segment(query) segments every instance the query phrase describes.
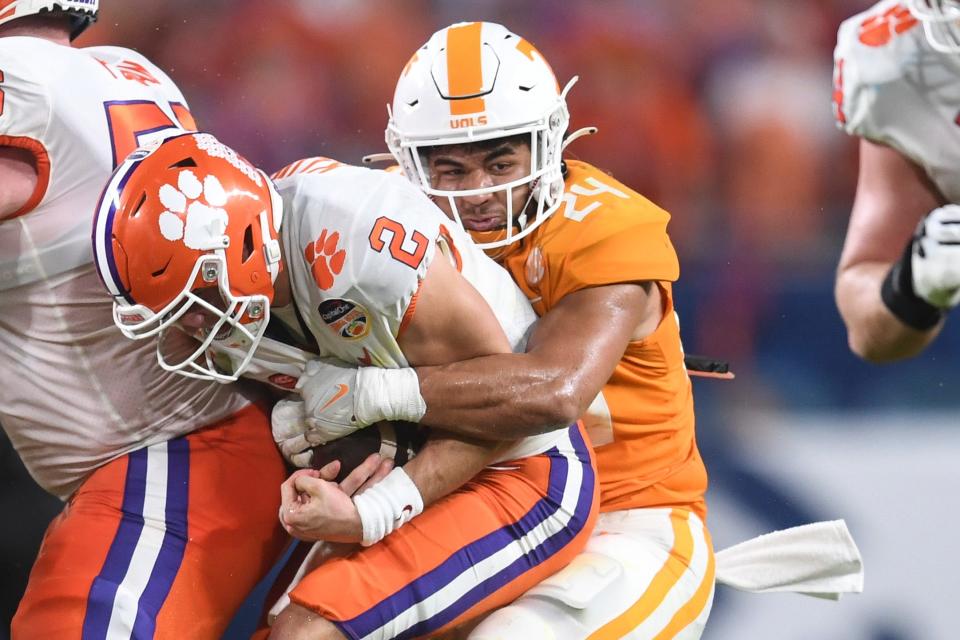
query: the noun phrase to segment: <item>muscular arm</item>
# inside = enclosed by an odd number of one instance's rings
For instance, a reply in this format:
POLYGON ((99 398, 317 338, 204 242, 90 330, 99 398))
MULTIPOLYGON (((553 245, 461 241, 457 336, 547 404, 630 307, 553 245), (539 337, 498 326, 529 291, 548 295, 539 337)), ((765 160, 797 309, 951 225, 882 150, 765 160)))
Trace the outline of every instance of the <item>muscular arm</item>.
POLYGON ((919 221, 933 209, 943 204, 943 199, 919 168, 894 149, 861 139, 860 148, 860 167, 857 189, 849 226, 838 268, 835 290, 837 305, 848 331, 848 341, 852 351, 866 360, 879 363, 911 357, 921 352, 938 334, 942 324, 925 333, 906 326, 887 309, 880 297, 881 285, 891 267, 901 256, 919 221))
POLYGON ((12 147, 0 146, 0 219, 3 219, 20 209, 30 198, 36 188, 38 177, 32 154, 26 150, 12 147))
POLYGON ((651 282, 636 284, 615 284, 584 289, 568 295, 538 321, 528 345, 528 352, 519 354, 506 353, 438 366, 417 367, 421 393, 428 407, 421 423, 477 438, 518 438, 545 432, 571 423, 581 416, 611 375, 630 341, 645 338, 657 327, 662 316, 660 289, 651 282))
MULTIPOLYGON (((398 338, 398 343, 411 365, 437 365, 489 354, 510 353, 510 345, 493 313, 478 292, 438 253, 421 285, 413 315, 398 338)), ((479 472, 496 457, 500 443, 455 437, 442 433, 432 434, 418 455, 405 465, 404 469, 419 489, 425 505, 429 505, 460 486, 479 472)))

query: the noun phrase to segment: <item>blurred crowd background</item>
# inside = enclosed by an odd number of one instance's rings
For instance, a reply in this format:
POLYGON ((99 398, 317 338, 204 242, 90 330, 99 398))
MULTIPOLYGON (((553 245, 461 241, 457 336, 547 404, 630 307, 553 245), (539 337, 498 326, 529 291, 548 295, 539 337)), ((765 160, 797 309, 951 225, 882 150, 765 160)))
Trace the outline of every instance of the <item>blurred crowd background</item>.
MULTIPOLYGON (((303 156, 322 155, 354 163, 367 153, 384 151, 383 131, 395 81, 406 60, 435 30, 458 20, 499 21, 535 44, 552 65, 560 81, 581 76, 569 97, 572 129, 597 124, 600 133, 572 144, 569 153, 603 168, 672 212, 671 233, 681 259, 678 307, 686 350, 729 360, 738 377, 733 382, 697 381, 698 429, 715 496, 712 522, 717 542, 809 520, 846 516, 862 546, 869 546, 871 518, 853 513, 863 500, 831 501, 831 492, 868 479, 841 475, 822 493, 811 492, 804 473, 779 475, 754 459, 784 455, 787 441, 817 442, 826 432, 824 454, 857 456, 860 445, 874 441, 871 416, 904 416, 882 432, 908 452, 911 435, 946 424, 960 397, 956 360, 960 347, 954 323, 925 355, 906 363, 877 368, 860 362, 847 349, 845 332, 833 301, 832 284, 856 183, 856 142, 835 128, 832 111, 832 52, 839 22, 873 4, 867 0, 641 0, 630 1, 466 0, 171 0, 162 2, 103 0, 99 23, 79 40, 80 45, 117 44, 139 50, 165 69, 182 89, 199 124, 269 171, 303 156)), ((5 525, 0 571, 5 576, 26 571, 39 537, 22 535, 31 519, 42 520, 58 506, 19 489, 0 492, 0 510, 23 514, 20 526, 5 525)), ((866 613, 867 619, 828 635, 749 635, 709 630, 705 638, 805 637, 903 640, 940 637, 908 623, 866 613)), ((718 594, 715 630, 734 603, 722 590, 718 594)), ((960 488, 957 472, 946 472, 933 483, 960 488)), ((803 468, 816 475, 821 458, 815 446, 803 468)), ((19 583, 2 578, 8 602, 14 603, 19 583)), ((936 449, 956 454, 960 443, 948 437, 936 449)), ((2 473, 12 474, 15 458, 7 453, 2 473)), ((885 477, 889 469, 874 463, 867 469, 885 477)), ((878 452, 885 464, 907 464, 878 452)), ((753 599, 745 612, 766 608, 753 599)), ((845 601, 832 610, 843 620, 845 601)))

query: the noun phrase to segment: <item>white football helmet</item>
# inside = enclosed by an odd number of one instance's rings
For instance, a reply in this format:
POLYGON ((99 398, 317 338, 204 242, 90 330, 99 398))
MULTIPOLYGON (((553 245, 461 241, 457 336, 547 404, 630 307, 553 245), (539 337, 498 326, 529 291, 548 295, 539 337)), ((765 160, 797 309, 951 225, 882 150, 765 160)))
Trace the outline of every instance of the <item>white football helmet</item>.
POLYGON ((907 0, 907 5, 910 11, 923 25, 925 35, 931 47, 937 51, 945 53, 960 53, 960 3, 956 0, 907 0))
POLYGON ((73 29, 71 33, 71 38, 77 37, 91 24, 96 21, 99 7, 99 0, 0 0, 0 25, 22 17, 42 14, 57 9, 61 10, 70 15, 73 21, 73 29))
POLYGON ((447 198, 456 221, 462 225, 454 198, 507 190, 507 224, 505 229, 492 232, 471 232, 480 247, 487 250, 502 247, 526 236, 546 220, 561 204, 564 185, 561 154, 569 118, 565 97, 576 78, 572 79, 562 91, 549 64, 530 43, 498 24, 482 22, 454 24, 435 33, 413 56, 405 67, 397 84, 386 133, 387 146, 406 176, 431 196, 447 198), (447 191, 433 188, 423 152, 427 148, 439 145, 454 145, 519 135, 530 135, 531 164, 527 176, 505 184, 469 190, 447 191), (522 211, 512 211, 512 189, 530 184, 531 194, 522 211))

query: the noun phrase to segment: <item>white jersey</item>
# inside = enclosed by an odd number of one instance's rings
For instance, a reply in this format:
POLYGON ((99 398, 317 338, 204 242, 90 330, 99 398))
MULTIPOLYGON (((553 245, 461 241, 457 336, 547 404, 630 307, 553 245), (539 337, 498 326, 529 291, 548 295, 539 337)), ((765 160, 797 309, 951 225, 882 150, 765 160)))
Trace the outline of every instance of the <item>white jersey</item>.
MULTIPOLYGON (((491 307, 515 350, 523 350, 536 315, 527 299, 512 280, 509 273, 486 256, 456 224, 452 223, 423 193, 400 175, 347 165, 318 157, 297 162, 277 174, 277 187, 285 205, 281 238, 297 314, 274 311, 302 342, 305 333, 313 351, 358 365, 392 368, 409 366, 396 340, 406 320, 415 312, 415 301, 420 284, 437 253, 451 260, 491 307)), ((247 374, 289 389, 297 375, 289 367, 300 367, 312 355, 267 338, 260 343, 247 374), (282 362, 288 369, 275 369, 282 362)), ((567 430, 563 430, 525 439, 500 456, 503 461, 546 451, 555 445, 567 430)))
POLYGON ((895 0, 885 0, 844 21, 840 27, 835 55, 834 85, 834 111, 839 124, 846 132, 896 149, 923 169, 944 196, 951 202, 960 202, 960 56, 940 53, 931 48, 925 37, 923 27, 902 3, 895 0))
POLYGON ((62 498, 68 497, 91 471, 107 461, 144 446, 177 437, 237 411, 250 401, 233 388, 165 373, 157 364, 152 341, 134 342, 123 337, 112 322, 112 301, 99 281, 92 263, 91 224, 99 195, 115 164, 153 132, 193 124, 182 95, 163 72, 133 50, 109 47, 75 49, 32 37, 0 37, 0 144, 28 149, 38 161, 38 187, 26 206, 0 222, 0 421, 31 474, 45 489, 62 498))

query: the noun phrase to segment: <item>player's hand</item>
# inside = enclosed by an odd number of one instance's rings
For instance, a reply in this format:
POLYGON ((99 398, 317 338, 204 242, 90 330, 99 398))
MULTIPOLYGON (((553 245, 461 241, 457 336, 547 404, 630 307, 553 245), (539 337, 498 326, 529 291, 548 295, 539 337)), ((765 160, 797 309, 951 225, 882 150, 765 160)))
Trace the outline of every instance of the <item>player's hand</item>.
MULTIPOLYGON (((363 532, 359 513, 350 496, 340 485, 323 477, 329 477, 328 468, 338 464, 332 463, 320 471, 303 469, 294 472, 281 486, 281 506, 279 515, 281 524, 291 536, 308 541, 358 542, 362 540, 363 532)), ((374 454, 363 464, 375 469, 380 463, 379 455, 374 454)))
POLYGON ((295 466, 305 468, 311 466, 313 455, 313 446, 327 442, 325 434, 312 429, 308 423, 303 401, 292 397, 280 400, 274 406, 271 413, 271 421, 273 437, 284 458, 295 466))
POLYGON ((375 367, 355 367, 331 358, 310 360, 298 382, 297 388, 304 400, 307 424, 326 435, 325 442, 342 437, 359 429, 384 420, 418 423, 426 411, 426 405, 419 391, 419 380, 413 368, 386 369, 375 367))
POLYGON ((309 360, 296 386, 303 399, 306 423, 324 438, 321 443, 328 442, 349 434, 375 421, 364 423, 357 420, 354 401, 357 384, 358 369, 332 358, 309 360))
POLYGON ((960 205, 950 204, 932 210, 919 224, 912 243, 911 265, 914 293, 934 306, 943 309, 952 308, 960 302, 960 205))

